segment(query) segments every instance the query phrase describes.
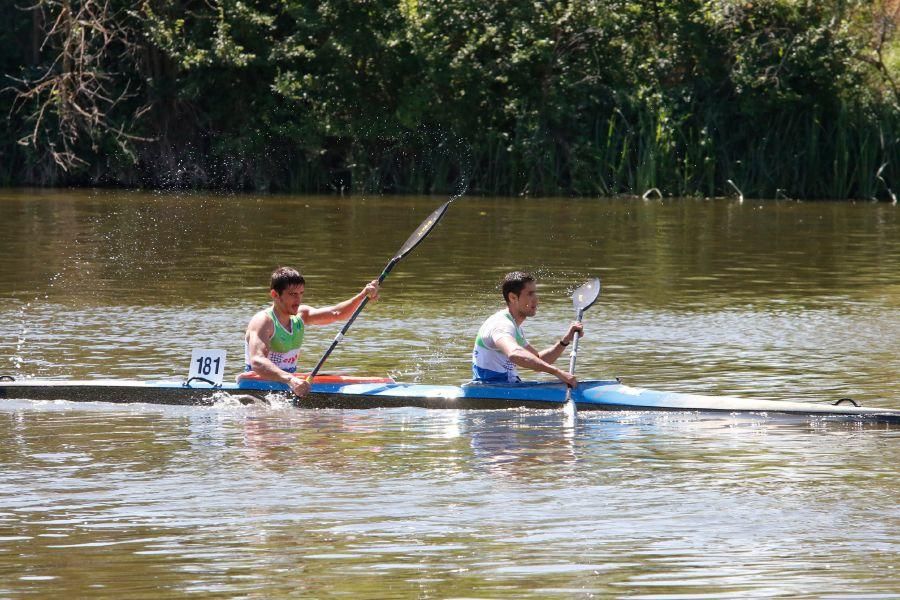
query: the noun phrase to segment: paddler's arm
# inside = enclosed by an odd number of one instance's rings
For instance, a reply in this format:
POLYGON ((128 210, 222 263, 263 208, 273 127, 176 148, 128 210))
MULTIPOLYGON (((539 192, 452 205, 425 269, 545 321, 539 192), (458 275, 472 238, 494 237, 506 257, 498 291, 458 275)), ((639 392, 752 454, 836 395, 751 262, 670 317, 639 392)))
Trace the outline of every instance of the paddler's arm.
POLYGON ((552 364, 560 357, 567 347, 573 340, 576 332, 583 337, 583 326, 581 322, 572 322, 567 331, 555 344, 536 354, 544 361, 552 364))
POLYGON ((252 322, 248 327, 246 338, 248 346, 249 363, 252 371, 264 379, 282 382, 289 386, 295 395, 301 397, 309 392, 310 384, 304 379, 283 370, 276 366, 268 357, 269 348, 264 339, 271 338, 271 330, 266 336, 262 330, 266 327, 265 321, 271 324, 270 320, 266 319, 259 322, 252 322))
POLYGON ((529 345, 525 347, 520 346, 512 336, 502 336, 493 340, 494 344, 515 364, 520 367, 536 371, 548 373, 555 376, 568 385, 574 388, 577 384, 577 379, 572 375, 558 368, 541 358, 537 351, 529 345))
POLYGON ((333 306, 318 308, 302 305, 299 312, 305 323, 311 325, 323 325, 348 319, 368 295, 371 302, 379 299, 379 283, 377 279, 367 284, 359 293, 348 299, 333 306))

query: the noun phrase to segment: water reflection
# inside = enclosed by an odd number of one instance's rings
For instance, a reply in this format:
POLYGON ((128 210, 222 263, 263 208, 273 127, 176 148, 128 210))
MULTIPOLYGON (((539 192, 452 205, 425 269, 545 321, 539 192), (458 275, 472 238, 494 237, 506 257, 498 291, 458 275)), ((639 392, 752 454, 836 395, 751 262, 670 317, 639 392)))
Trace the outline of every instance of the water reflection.
POLYGON ((867 428, 845 423, 686 414, 582 413, 574 429, 567 429, 558 411, 430 411, 415 409, 344 411, 225 406, 197 408, 14 402, 4 405, 1 435, 15 443, 3 446, 0 515, 11 534, 0 541, 6 593, 109 590, 110 595, 147 586, 164 598, 190 592, 248 595, 302 590, 314 596, 341 591, 381 597, 388 587, 399 597, 469 593, 506 597, 569 595, 585 588, 601 595, 794 594, 811 585, 838 593, 895 590, 892 580, 869 576, 890 569, 900 521, 895 501, 896 430, 867 428), (78 567, 88 560, 95 566, 89 572, 78 567), (29 557, 11 563, 3 555, 29 557))

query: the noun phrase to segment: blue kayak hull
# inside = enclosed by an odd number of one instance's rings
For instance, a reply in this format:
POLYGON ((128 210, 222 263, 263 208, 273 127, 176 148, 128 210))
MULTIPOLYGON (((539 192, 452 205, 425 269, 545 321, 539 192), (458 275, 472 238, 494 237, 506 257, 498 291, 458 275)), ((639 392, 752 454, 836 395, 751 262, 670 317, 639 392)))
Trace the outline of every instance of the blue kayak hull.
MULTIPOLYGON (((393 383, 314 383, 310 395, 295 399, 284 384, 255 380, 217 386, 195 381, 190 386, 174 381, 91 380, 87 381, 25 380, 8 382, 0 380, 0 398, 113 402, 138 402, 168 404, 209 404, 224 396, 246 403, 267 399, 273 394, 291 399, 297 406, 307 408, 370 408, 408 406, 430 408, 497 409, 521 407, 536 408, 559 408, 565 403, 566 389, 562 383, 540 382, 513 384, 469 384, 460 386, 393 383)), ((658 391, 628 386, 616 380, 581 381, 572 395, 579 410, 695 411, 737 413, 768 413, 854 417, 900 423, 900 410, 869 407, 752 399, 727 396, 708 396, 675 392, 658 391)))

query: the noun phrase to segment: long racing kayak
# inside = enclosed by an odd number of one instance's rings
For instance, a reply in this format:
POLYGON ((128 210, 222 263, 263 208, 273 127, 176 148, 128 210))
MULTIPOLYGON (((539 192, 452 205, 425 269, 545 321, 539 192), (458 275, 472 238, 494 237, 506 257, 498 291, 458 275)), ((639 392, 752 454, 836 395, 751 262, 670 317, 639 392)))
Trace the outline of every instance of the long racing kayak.
MULTIPOLYGON (((327 376, 315 378, 308 396, 296 399, 285 384, 261 380, 244 380, 239 383, 215 384, 201 380, 178 381, 9 379, 0 380, 0 399, 57 400, 124 403, 147 403, 193 405, 210 405, 227 396, 246 404, 271 399, 275 395, 289 400, 300 408, 338 408, 361 409, 405 406, 448 409, 560 408, 565 404, 566 390, 564 384, 553 382, 536 382, 513 384, 494 384, 472 383, 459 386, 398 383, 389 378, 327 376)), ((900 423, 900 410, 859 406, 850 400, 834 404, 752 399, 728 396, 710 396, 676 392, 657 391, 625 385, 618 380, 590 380, 581 382, 571 395, 579 410, 635 411, 692 411, 730 413, 766 413, 808 416, 831 416, 879 422, 900 423)))

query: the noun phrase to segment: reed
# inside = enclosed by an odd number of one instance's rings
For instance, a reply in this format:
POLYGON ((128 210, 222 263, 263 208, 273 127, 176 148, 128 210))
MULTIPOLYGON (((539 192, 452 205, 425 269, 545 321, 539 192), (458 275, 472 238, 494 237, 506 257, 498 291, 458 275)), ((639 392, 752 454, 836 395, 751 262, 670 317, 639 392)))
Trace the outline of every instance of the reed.
MULTIPOLYGON (((563 138, 529 122, 514 123, 510 134, 496 129, 469 143, 465 152, 437 152, 424 140, 377 152, 367 147, 373 140, 352 140, 353 152, 310 157, 283 140, 257 158, 248 153, 202 156, 195 152, 178 163, 183 170, 196 174, 195 187, 225 186, 303 192, 332 193, 339 192, 449 194, 462 178, 468 180, 471 193, 507 196, 577 195, 582 196, 637 195, 656 187, 663 195, 715 197, 734 193, 727 181, 732 179, 748 197, 814 199, 889 199, 888 187, 900 188, 900 117, 894 113, 840 105, 836 111, 775 111, 761 115, 728 114, 719 106, 698 106, 680 114, 670 110, 635 106, 579 117, 580 121, 567 129, 577 133, 563 138), (274 168, 266 156, 292 156, 290 160, 274 168)), ((164 176, 148 184, 166 186, 164 176)), ((0 173, 0 177, 15 178, 12 174, 0 173)))

